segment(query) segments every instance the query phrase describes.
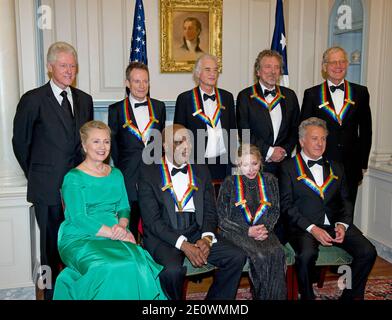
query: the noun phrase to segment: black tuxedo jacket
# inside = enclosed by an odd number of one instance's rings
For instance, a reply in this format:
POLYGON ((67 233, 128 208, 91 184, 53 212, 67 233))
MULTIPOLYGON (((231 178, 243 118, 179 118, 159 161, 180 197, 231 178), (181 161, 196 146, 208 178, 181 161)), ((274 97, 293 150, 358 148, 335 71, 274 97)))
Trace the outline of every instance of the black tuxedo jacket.
MULTIPOLYGON (((246 129, 250 129, 250 143, 258 146, 265 160, 269 147, 279 146, 285 149, 289 158, 297 142, 298 136, 299 115, 300 111, 297 97, 294 91, 288 88, 280 86, 281 94, 286 97, 280 101, 282 113, 282 121, 276 141, 273 143, 274 138, 273 129, 271 118, 268 110, 259 104, 252 96, 252 86, 243 90, 238 94, 236 110, 237 120, 237 125, 241 140, 242 134, 242 130, 246 129)), ((258 82, 256 88, 258 94, 263 98, 262 88, 258 82)))
MULTIPOLYGON (((142 154, 145 147, 144 143, 131 133, 127 128, 123 128, 124 121, 123 108, 123 104, 124 100, 115 103, 109 106, 108 124, 111 129, 112 135, 111 157, 112 157, 114 165, 120 169, 124 175, 125 183, 128 195, 129 201, 133 201, 137 200, 137 183, 139 175, 139 169, 142 162, 142 154)), ((153 128, 162 132, 165 126, 166 116, 166 111, 164 103, 155 99, 151 99, 156 118, 159 122, 154 124, 153 128)), ((137 124, 132 108, 130 106, 129 113, 132 121, 137 124)), ((152 135, 148 143, 153 143, 154 140, 152 135)))
MULTIPOLYGON (((184 126, 192 132, 194 139, 194 148, 193 152, 195 160, 198 153, 197 147, 197 130, 200 129, 207 130, 207 125, 202 120, 195 116, 193 116, 194 111, 193 109, 192 90, 189 90, 180 94, 177 98, 175 108, 174 123, 180 124, 184 126)), ((219 88, 222 100, 221 102, 223 107, 221 110, 221 127, 227 131, 228 138, 225 142, 226 151, 230 155, 230 129, 236 129, 235 111, 233 95, 228 91, 219 88)), ((200 94, 200 90, 197 90, 199 101, 202 102, 203 100, 200 94)), ((207 145, 208 139, 206 136, 205 141, 205 148, 207 145)), ((204 112, 203 104, 201 102, 201 106, 204 112)), ((229 160, 230 163, 230 156, 229 160)))
MULTIPOLYGON (((371 112, 369 104, 369 94, 366 87, 353 83, 349 83, 352 89, 353 100, 356 105, 351 105, 341 125, 330 117, 325 111, 319 108, 320 103, 320 96, 321 84, 305 90, 301 113, 301 121, 311 117, 317 117, 326 121, 329 134, 328 134, 326 150, 325 154, 328 159, 338 161, 343 163, 348 178, 353 179, 358 182, 362 179, 362 169, 367 169, 372 140, 372 127, 371 112)), ((327 88, 327 99, 331 107, 335 108, 329 91, 327 88)))
MULTIPOLYGON (((144 236, 143 240, 147 250, 152 254, 155 250, 156 246, 161 242, 165 242, 174 248, 178 238, 182 233, 176 229, 177 220, 176 218, 175 205, 169 190, 163 191, 160 189, 163 187, 160 170, 160 165, 156 164, 152 165, 147 165, 143 164, 140 171, 138 195, 139 203, 143 225, 144 236)), ((218 222, 214 193, 208 169, 205 165, 192 164, 195 173, 198 190, 194 192, 193 197, 195 208, 196 222, 201 233, 208 232, 216 233, 217 224, 218 222)))
MULTIPOLYGON (((346 184, 343 166, 337 162, 331 161, 325 161, 324 168, 324 182, 329 175, 329 166, 331 166, 334 174, 339 179, 335 179, 326 192, 323 199, 302 181, 298 180, 298 175, 294 158, 286 160, 282 165, 279 179, 280 191, 281 213, 288 221, 291 230, 299 229, 303 231, 312 224, 323 225, 325 213, 332 226, 337 222, 342 222, 352 226, 353 220, 353 205, 349 199, 349 195, 346 184)), ((305 174, 314 181, 314 176, 304 162, 305 174)))
POLYGON ((43 205, 57 205, 61 203, 60 190, 64 175, 82 161, 81 146, 79 130, 84 123, 93 119, 93 102, 91 96, 78 89, 71 87, 74 112, 74 120, 63 110, 54 95, 49 82, 43 86, 29 91, 22 96, 19 102, 14 120, 12 143, 15 155, 28 180, 27 193, 27 201, 34 203, 39 203, 43 205))

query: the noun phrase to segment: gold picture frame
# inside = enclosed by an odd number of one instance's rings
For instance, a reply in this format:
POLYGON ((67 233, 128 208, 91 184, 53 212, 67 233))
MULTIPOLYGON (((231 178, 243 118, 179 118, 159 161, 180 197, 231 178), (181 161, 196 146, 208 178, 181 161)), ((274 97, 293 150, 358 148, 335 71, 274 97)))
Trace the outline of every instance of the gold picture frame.
POLYGON ((160 0, 161 50, 161 73, 180 72, 192 72, 195 61, 200 54, 207 53, 211 54, 217 57, 218 61, 219 72, 222 72, 222 6, 223 0, 160 0))

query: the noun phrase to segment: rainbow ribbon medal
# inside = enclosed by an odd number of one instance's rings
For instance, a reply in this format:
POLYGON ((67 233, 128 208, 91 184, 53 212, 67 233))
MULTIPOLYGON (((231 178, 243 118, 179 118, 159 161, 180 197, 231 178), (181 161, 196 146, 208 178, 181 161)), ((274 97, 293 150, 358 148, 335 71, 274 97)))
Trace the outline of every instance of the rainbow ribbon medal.
POLYGON ((252 95, 249 97, 253 98, 266 109, 270 112, 279 104, 282 99, 285 99, 285 96, 281 94, 280 87, 276 85, 276 89, 277 93, 274 99, 269 103, 261 96, 257 93, 257 84, 256 84, 252 86, 252 95))
POLYGON ((196 185, 196 178, 193 170, 191 165, 187 163, 188 169, 188 173, 189 179, 188 188, 180 201, 179 201, 175 192, 174 191, 173 183, 172 183, 170 174, 164 156, 161 162, 160 170, 162 183, 163 187, 161 189, 163 192, 169 190, 170 194, 176 205, 179 211, 182 212, 184 208, 189 201, 192 197, 194 192, 198 190, 198 188, 196 185))
POLYGON ((338 177, 333 173, 332 166, 330 166, 330 173, 328 177, 324 182, 322 186, 319 187, 313 180, 307 177, 304 167, 305 165, 302 158, 300 154, 297 154, 295 157, 296 168, 298 176, 297 179, 298 181, 302 181, 311 189, 323 199, 324 199, 325 195, 325 194, 334 181, 334 179, 338 180, 338 177))
POLYGON ((345 91, 344 104, 339 114, 337 114, 334 108, 332 108, 330 103, 327 98, 327 90, 328 90, 326 81, 321 85, 320 92, 320 99, 321 103, 318 107, 323 110, 335 121, 339 123, 339 125, 342 125, 344 119, 347 114, 350 107, 350 105, 355 105, 355 103, 352 99, 352 89, 348 81, 344 80, 345 87, 345 91))
POLYGON ((131 119, 129 109, 129 99, 125 97, 123 104, 123 117, 124 121, 123 128, 127 128, 129 132, 135 136, 139 140, 144 143, 146 142, 149 136, 149 133, 155 123, 159 123, 159 122, 156 118, 154 110, 151 101, 149 97, 147 97, 147 101, 149 114, 149 121, 142 133, 140 131, 136 125, 134 125, 131 119))
POLYGON ((265 184, 264 180, 261 174, 259 172, 257 179, 259 189, 259 193, 260 203, 254 215, 252 215, 246 203, 247 201, 244 194, 244 184, 241 175, 235 176, 234 185, 236 192, 236 201, 235 206, 237 207, 239 206, 243 214, 245 221, 250 225, 255 225, 257 221, 261 218, 271 204, 268 200, 265 184))
POLYGON ((192 115, 197 117, 202 120, 205 124, 211 126, 209 127, 215 128, 218 124, 220 119, 221 113, 221 109, 225 109, 221 102, 222 100, 218 88, 214 88, 217 101, 217 106, 214 114, 212 119, 207 116, 203 111, 199 97, 198 92, 198 87, 195 87, 192 91, 193 111, 194 111, 192 115))

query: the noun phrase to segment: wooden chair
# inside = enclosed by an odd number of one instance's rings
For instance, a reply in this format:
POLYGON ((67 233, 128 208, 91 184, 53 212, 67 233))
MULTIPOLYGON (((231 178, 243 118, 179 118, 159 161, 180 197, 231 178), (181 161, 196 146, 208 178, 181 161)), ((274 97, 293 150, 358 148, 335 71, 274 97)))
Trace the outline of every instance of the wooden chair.
POLYGON ((205 265, 201 267, 193 267, 193 266, 187 257, 185 257, 183 265, 187 268, 186 276, 183 288, 183 300, 186 300, 187 291, 188 287, 189 281, 196 282, 201 282, 202 278, 208 277, 212 275, 216 269, 216 267, 208 263, 205 265))
POLYGON ((335 246, 330 247, 319 245, 319 254, 318 258, 316 262, 316 266, 321 267, 321 271, 319 279, 317 283, 318 288, 322 288, 324 283, 326 273, 329 267, 335 266, 348 265, 352 263, 352 256, 343 249, 335 246))
MULTIPOLYGON (((322 288, 324 283, 326 272, 330 266, 334 266, 347 265, 351 264, 352 260, 352 256, 342 249, 338 247, 334 246, 329 247, 325 246, 319 245, 319 255, 316 261, 316 266, 321 268, 320 276, 317 282, 318 288, 322 288)), ((288 300, 298 300, 298 284, 296 272, 295 267, 295 254, 294 250, 288 242, 285 246, 286 258, 288 254, 293 257, 290 274, 289 271, 289 265, 287 262, 288 268, 286 278, 287 278, 288 300)))

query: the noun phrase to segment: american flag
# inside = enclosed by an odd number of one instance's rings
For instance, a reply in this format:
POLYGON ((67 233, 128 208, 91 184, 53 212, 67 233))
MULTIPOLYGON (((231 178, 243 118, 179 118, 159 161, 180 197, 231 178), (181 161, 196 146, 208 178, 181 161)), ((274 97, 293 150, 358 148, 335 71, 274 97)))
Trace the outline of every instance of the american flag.
POLYGON ((130 53, 130 57, 129 62, 135 61, 143 63, 147 65, 148 62, 147 57, 147 46, 146 37, 145 18, 144 9, 142 0, 136 0, 135 6, 134 17, 133 30, 131 44, 130 53))
POLYGON ((283 9, 283 4, 282 0, 277 0, 275 18, 275 25, 273 37, 271 47, 271 49, 276 51, 280 53, 283 59, 283 76, 281 80, 280 84, 287 87, 289 86, 288 70, 287 59, 287 50, 285 32, 284 18, 283 9))

